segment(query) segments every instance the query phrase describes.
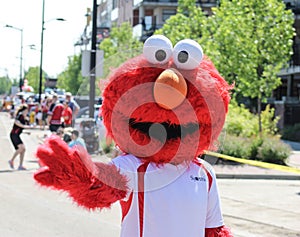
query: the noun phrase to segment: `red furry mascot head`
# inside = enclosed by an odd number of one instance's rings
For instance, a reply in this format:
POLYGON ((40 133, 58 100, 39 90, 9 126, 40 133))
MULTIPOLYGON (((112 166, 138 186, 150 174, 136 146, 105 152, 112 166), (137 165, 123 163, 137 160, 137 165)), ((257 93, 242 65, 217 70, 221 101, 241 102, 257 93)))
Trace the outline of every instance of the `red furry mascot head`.
POLYGON ((145 43, 142 55, 127 61, 111 75, 110 81, 103 94, 103 113, 105 125, 109 136, 113 138, 122 151, 132 154, 142 159, 160 164, 165 163, 181 163, 185 161, 190 161, 202 154, 205 150, 214 148, 215 142, 223 127, 230 97, 228 92, 229 86, 219 74, 212 63, 204 54, 199 44, 192 40, 183 40, 177 43, 173 48, 171 42, 165 37, 158 34, 149 38, 145 43))

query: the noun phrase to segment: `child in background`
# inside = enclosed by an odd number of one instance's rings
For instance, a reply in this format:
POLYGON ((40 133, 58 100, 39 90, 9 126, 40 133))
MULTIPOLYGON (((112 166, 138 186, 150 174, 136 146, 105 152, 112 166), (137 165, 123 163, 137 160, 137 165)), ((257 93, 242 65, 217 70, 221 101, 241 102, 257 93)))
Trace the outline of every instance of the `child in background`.
POLYGON ((83 139, 79 137, 79 131, 77 130, 73 130, 71 133, 71 137, 72 141, 68 144, 70 146, 68 147, 80 146, 84 147, 86 150, 86 145, 83 139))
POLYGON ((68 101, 64 101, 63 103, 64 109, 62 113, 62 117, 64 121, 64 127, 71 127, 72 125, 72 110, 69 106, 68 101))
POLYGON ((40 104, 37 104, 35 108, 35 112, 36 124, 38 124, 41 130, 43 129, 43 125, 42 114, 42 109, 40 104))

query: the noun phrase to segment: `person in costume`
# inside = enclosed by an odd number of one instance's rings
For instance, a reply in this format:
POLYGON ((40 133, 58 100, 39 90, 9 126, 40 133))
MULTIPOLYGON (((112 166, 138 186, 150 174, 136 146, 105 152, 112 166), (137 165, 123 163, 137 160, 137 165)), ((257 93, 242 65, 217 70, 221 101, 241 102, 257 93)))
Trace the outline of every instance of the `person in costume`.
POLYGON ((93 163, 87 153, 79 147, 70 149, 67 145, 55 136, 50 137, 37 151, 37 156, 46 166, 35 173, 34 178, 40 184, 54 189, 66 191, 79 205, 91 210, 107 208, 119 200, 122 210, 122 220, 121 237, 162 237, 166 236, 179 237, 185 236, 194 237, 232 237, 231 231, 224 225, 215 173, 211 166, 199 157, 207 150, 216 149, 216 142, 224 124, 230 98, 230 85, 222 78, 213 64, 203 53, 201 46, 195 41, 188 39, 179 41, 174 47, 167 37, 160 35, 153 35, 144 42, 143 54, 128 60, 110 75, 109 82, 103 93, 102 114, 108 137, 113 140, 123 153, 108 163, 93 163))

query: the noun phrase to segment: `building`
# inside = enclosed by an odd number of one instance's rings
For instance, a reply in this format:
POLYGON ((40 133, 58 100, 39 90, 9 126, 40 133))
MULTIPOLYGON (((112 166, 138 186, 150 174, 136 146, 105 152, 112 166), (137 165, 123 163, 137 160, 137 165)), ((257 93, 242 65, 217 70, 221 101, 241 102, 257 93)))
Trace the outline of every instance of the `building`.
MULTIPOLYGON (((155 30, 161 28, 166 21, 169 17, 176 14, 178 4, 178 0, 101 0, 98 8, 99 18, 100 24, 97 26, 102 27, 111 27, 113 23, 119 25, 124 21, 130 22, 133 27, 133 34, 137 37, 141 39, 141 41, 145 41, 145 39, 152 35, 155 30)), ((209 15, 211 11, 211 7, 218 5, 218 0, 198 0, 197 3, 202 7, 203 11, 209 15)))
POLYGON ((268 101, 276 107, 276 112, 281 118, 279 125, 279 128, 282 128, 286 125, 292 125, 300 122, 300 0, 284 0, 287 8, 292 10, 295 18, 294 25, 296 32, 294 39, 293 50, 293 54, 289 63, 289 67, 282 69, 279 75, 282 79, 282 83, 273 93, 273 97, 268 101))

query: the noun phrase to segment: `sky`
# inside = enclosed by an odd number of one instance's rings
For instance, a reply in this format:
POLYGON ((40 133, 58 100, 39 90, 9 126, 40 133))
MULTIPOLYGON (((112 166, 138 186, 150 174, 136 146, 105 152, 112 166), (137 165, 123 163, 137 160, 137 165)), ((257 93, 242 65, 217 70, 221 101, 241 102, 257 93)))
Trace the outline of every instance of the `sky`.
MULTIPOLYGON (((23 71, 30 67, 40 66, 40 60, 41 39, 42 21, 42 10, 43 0, 15 0, 11 1, 5 0, 0 0, 0 76, 4 76, 8 75, 11 78, 19 78, 20 72, 21 38, 21 31, 14 29, 5 27, 6 24, 23 30, 23 71), (29 47, 35 44, 35 50, 29 47)), ((86 23, 86 19, 85 15, 88 7, 92 6, 93 0, 45 0, 45 11, 44 18, 45 22, 43 55, 43 70, 51 77, 55 77, 67 67, 68 61, 68 56, 72 56, 80 52, 80 47, 74 45, 78 40, 83 32, 86 23), (67 21, 56 21, 55 18, 62 18, 67 21)))

